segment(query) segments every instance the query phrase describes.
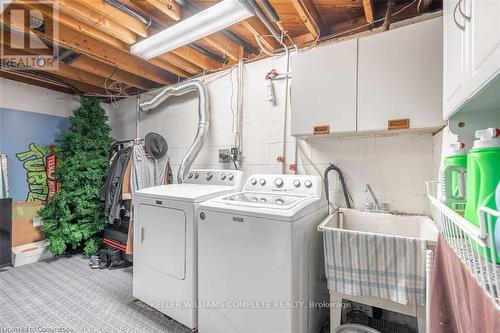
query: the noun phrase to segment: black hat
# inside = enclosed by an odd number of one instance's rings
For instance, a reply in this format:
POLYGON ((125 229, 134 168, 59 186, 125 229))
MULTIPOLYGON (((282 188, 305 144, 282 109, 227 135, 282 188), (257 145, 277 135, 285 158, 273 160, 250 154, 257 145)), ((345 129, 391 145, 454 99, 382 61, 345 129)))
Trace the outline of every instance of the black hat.
POLYGON ((165 156, 168 150, 168 146, 167 142, 163 136, 157 133, 151 132, 145 136, 145 148, 147 153, 156 159, 160 159, 165 156))

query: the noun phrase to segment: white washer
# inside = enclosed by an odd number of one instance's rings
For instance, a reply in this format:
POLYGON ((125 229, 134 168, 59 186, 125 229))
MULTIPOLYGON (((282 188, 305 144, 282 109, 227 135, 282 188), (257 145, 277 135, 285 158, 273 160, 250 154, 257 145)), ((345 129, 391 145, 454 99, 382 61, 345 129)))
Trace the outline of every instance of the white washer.
POLYGON ((247 180, 243 192, 224 196, 207 201, 200 205, 200 219, 198 233, 198 296, 199 302, 198 323, 200 333, 318 333, 327 314, 328 291, 325 282, 322 242, 316 227, 327 215, 326 201, 323 195, 321 178, 316 176, 292 175, 254 175, 247 180), (310 302, 315 302, 316 307, 309 307, 310 302))
POLYGON ((216 170, 194 170, 189 173, 184 183, 167 185, 143 189, 136 192, 134 208, 134 255, 133 278, 133 295, 142 301, 186 326, 192 329, 197 328, 197 242, 198 208, 199 203, 218 196, 240 191, 243 181, 242 171, 216 170))

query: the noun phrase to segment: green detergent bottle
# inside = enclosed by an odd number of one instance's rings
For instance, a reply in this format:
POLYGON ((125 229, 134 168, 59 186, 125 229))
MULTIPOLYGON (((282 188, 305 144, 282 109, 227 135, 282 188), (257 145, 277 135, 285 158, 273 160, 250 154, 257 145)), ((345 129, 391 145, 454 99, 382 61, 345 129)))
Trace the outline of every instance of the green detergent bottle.
MULTIPOLYGON (((479 227, 479 222, 478 209, 483 206, 495 209, 500 209, 500 207, 496 207, 495 194, 496 188, 500 179, 500 129, 491 128, 489 129, 476 131, 476 139, 473 149, 469 152, 467 162, 467 190, 466 201, 465 218, 473 224, 479 227)), ((491 262, 491 252, 486 248, 488 258, 491 262)), ((500 252, 497 255, 497 263, 500 263, 500 252)), ((493 231, 497 220, 493 220, 493 231)), ((479 254, 483 255, 482 248, 479 254)))
POLYGON ((451 144, 449 154, 444 159, 440 171, 441 192, 440 196, 441 200, 458 213, 463 216, 465 208, 466 198, 466 181, 467 161, 467 157, 464 143, 458 141, 457 143, 451 144))

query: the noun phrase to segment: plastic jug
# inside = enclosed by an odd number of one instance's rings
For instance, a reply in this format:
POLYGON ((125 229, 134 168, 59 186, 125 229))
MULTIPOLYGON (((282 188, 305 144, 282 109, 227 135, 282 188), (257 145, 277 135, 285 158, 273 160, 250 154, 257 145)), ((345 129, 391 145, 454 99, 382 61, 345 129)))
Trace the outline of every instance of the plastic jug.
MULTIPOLYGON (((496 230, 494 232, 495 236, 494 237, 497 254, 500 254, 500 223, 497 223, 494 230, 496 230)), ((500 181, 497 186, 495 198, 496 198, 496 209, 499 210, 500 210, 500 181)))
MULTIPOLYGON (((476 226, 479 226, 478 208, 485 206, 493 209, 497 209, 495 198, 495 192, 500 180, 500 129, 491 128, 489 129, 476 131, 476 139, 473 149, 469 152, 467 160, 467 190, 466 201, 465 218, 476 226)), ((491 261, 491 255, 488 249, 487 256, 491 261)), ((496 220, 493 220, 493 229, 495 229, 496 220)), ((500 263, 500 256, 497 255, 497 262, 500 263)))
POLYGON ((467 157, 464 143, 458 142, 450 145, 450 151, 448 156, 444 158, 442 166, 440 170, 441 192, 440 197, 441 201, 445 202, 448 206, 462 215, 464 214, 466 199, 466 181, 467 161, 467 157))

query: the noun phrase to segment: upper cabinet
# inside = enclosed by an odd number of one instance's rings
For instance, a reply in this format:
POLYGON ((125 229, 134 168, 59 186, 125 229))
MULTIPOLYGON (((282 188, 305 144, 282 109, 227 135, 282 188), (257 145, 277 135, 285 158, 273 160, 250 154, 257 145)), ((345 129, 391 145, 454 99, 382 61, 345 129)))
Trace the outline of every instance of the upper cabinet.
POLYGON ((462 0, 469 8, 464 9, 464 15, 470 18, 466 24, 466 29, 468 33, 469 43, 468 54, 470 61, 469 73, 470 87, 471 94, 477 93, 476 92, 500 73, 500 1, 482 1, 462 0))
POLYGON ((443 124, 442 115, 442 18, 436 18, 363 38, 359 38, 358 55, 358 131, 381 131, 400 127, 414 129, 434 128, 443 124))
POLYGON ((487 97, 500 94, 499 88, 500 58, 500 1, 446 0, 443 3, 444 29, 443 52, 444 73, 443 86, 444 90, 443 103, 443 119, 448 119, 459 110, 470 111, 489 111, 485 109, 500 109, 500 98, 491 99, 487 97))
POLYGON ((357 59, 357 40, 352 40, 342 42, 300 53, 292 57, 292 82, 291 105, 292 114, 291 129, 291 134, 298 136, 308 135, 352 132, 356 131, 356 93, 357 59))
POLYGON ((377 132, 398 129, 435 129, 445 125, 442 116, 442 17, 432 19, 357 39, 352 39, 318 47, 312 50, 302 52, 292 57, 291 114, 291 135, 298 136, 362 132, 377 132))
POLYGON ((450 112, 456 109, 466 101, 467 97, 466 83, 467 67, 466 61, 467 57, 465 25, 465 18, 457 14, 459 0, 447 0, 443 2, 443 70, 443 103, 444 119, 448 118, 450 112))

